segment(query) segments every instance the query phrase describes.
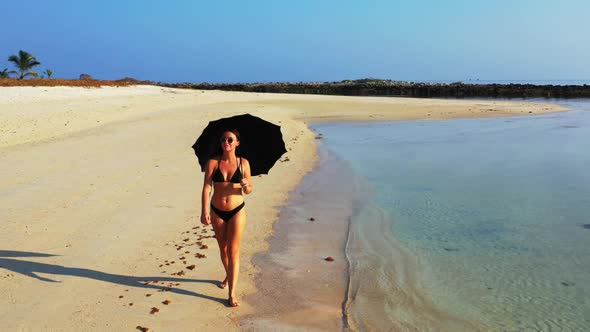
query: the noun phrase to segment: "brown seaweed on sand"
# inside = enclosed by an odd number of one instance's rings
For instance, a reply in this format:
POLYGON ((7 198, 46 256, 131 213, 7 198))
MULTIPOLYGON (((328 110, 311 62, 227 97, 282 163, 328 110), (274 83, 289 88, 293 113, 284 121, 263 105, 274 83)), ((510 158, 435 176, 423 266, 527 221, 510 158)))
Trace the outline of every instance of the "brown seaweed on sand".
POLYGON ((150 311, 150 314, 154 314, 160 311, 158 308, 154 307, 152 307, 150 311))
POLYGON ((331 256, 329 256, 325 258, 326 261, 333 262, 335 259, 331 256))
POLYGON ((149 330, 149 328, 140 326, 138 326, 140 325, 136 326, 136 329, 143 332, 148 332, 149 330))
POLYGON ((194 264, 192 265, 185 267, 190 270, 194 270, 196 266, 194 264))
POLYGON ((166 300, 162 302, 164 305, 167 305, 172 302, 168 300, 166 300))

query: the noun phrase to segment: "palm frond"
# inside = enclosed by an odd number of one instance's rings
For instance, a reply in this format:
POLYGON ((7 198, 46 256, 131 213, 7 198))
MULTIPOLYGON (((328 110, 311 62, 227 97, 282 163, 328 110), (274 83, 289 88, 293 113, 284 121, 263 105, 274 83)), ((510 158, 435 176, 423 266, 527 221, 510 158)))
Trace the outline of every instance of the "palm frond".
POLYGON ((23 50, 19 50, 19 56, 21 59, 30 58, 34 58, 31 54, 23 50))
POLYGON ((8 61, 13 62, 16 64, 18 64, 19 60, 19 59, 16 55, 12 55, 8 57, 8 61))
POLYGON ((4 68, 4 70, 0 71, 0 78, 10 78, 10 75, 13 74, 17 74, 17 72, 12 70, 8 70, 8 68, 4 68))
POLYGON ((30 72, 24 73, 23 78, 28 76, 32 76, 36 78, 40 75, 37 72, 31 71, 30 72))

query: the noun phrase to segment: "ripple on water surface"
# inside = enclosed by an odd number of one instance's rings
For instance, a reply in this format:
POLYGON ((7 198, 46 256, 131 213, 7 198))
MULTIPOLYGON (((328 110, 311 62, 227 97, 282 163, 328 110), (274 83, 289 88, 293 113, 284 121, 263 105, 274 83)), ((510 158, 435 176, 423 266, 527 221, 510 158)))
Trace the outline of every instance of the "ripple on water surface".
MULTIPOLYGON (((352 165, 358 175, 366 180, 370 189, 370 203, 382 209, 388 217, 390 234, 415 260, 418 273, 416 286, 436 308, 455 317, 461 317, 491 330, 560 330, 577 331, 590 330, 590 226, 588 217, 590 213, 590 150, 586 147, 590 139, 590 111, 574 111, 540 116, 468 120, 331 124, 314 127, 323 135, 326 146, 352 165)), ((365 233, 364 241, 375 242, 384 232, 365 233)), ((360 233, 365 222, 357 219, 360 233)), ((362 278, 374 277, 365 273, 362 278)), ((376 253, 385 256, 391 253, 376 253)))

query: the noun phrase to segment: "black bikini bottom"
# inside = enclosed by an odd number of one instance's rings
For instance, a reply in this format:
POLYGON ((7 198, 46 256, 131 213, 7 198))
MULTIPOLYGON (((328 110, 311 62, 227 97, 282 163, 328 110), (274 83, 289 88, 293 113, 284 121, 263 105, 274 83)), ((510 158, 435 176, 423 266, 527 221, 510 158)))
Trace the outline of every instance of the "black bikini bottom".
POLYGON ((230 222, 228 221, 245 206, 245 202, 244 202, 235 208, 229 211, 220 210, 211 204, 210 206, 213 211, 223 220, 226 222, 230 222))

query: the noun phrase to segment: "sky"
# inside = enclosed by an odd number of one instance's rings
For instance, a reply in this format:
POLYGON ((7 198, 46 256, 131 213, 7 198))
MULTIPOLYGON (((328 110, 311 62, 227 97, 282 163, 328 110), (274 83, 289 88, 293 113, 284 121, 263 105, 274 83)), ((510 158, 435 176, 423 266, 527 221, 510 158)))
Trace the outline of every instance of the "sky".
POLYGON ((407 81, 470 80, 511 80, 590 79, 590 28, 588 24, 590 0, 401 0, 299 0, 295 1, 219 0, 212 1, 188 0, 85 0, 30 0, 25 2, 3 1, 0 5, 1 18, 0 69, 14 67, 6 58, 22 49, 34 55, 42 64, 34 69, 40 72, 50 68, 58 78, 78 78, 83 72, 99 79, 117 79, 125 77, 165 82, 222 82, 335 81, 368 77, 407 81))

